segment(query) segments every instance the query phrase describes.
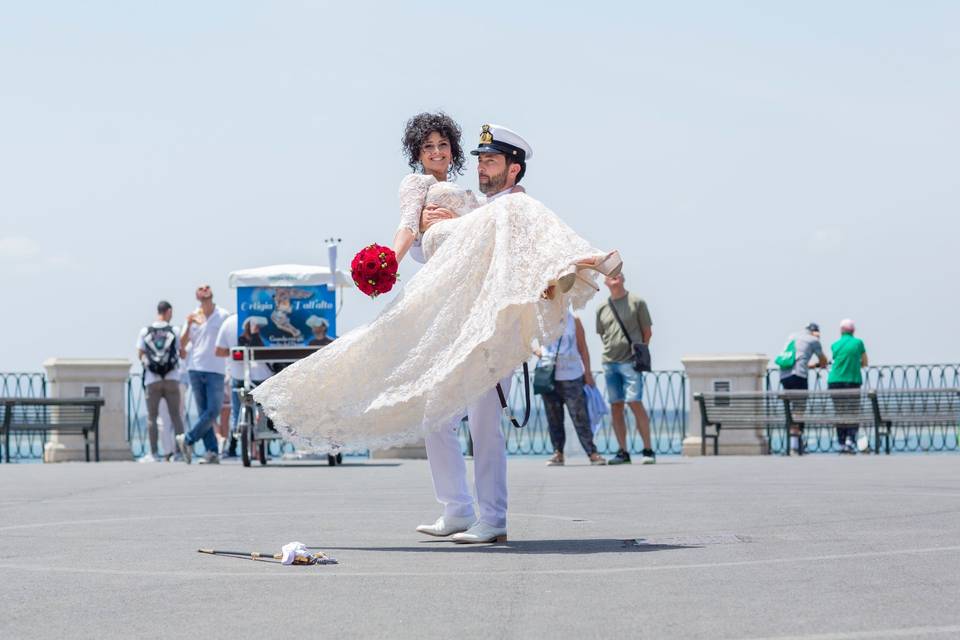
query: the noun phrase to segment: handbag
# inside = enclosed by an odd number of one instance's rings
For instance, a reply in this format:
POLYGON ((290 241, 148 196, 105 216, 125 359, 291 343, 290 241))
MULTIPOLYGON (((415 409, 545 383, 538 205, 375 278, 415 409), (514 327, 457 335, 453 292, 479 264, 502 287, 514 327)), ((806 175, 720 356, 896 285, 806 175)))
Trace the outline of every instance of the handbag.
POLYGON ((608 303, 623 333, 631 345, 633 360, 633 367, 636 372, 650 372, 652 369, 651 355, 648 345, 642 343, 634 342, 630 336, 613 303, 612 298, 608 298, 608 303))
MULTIPOLYGON (((550 394, 555 392, 556 358, 552 364, 544 364, 541 359, 538 361, 534 371, 533 388, 534 393, 538 395, 550 394)), ((563 336, 557 341, 557 357, 559 357, 563 336)))
POLYGON ((774 362, 781 370, 792 369, 796 362, 796 349, 795 340, 790 340, 782 353, 775 358, 774 362))

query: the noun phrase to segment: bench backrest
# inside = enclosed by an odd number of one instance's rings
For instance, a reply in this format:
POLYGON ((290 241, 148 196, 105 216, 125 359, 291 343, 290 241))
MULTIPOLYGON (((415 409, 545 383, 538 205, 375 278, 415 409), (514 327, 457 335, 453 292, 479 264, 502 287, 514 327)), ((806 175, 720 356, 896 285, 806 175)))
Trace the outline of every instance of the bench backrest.
POLYGON ((960 389, 952 388, 889 390, 871 391, 868 395, 875 400, 880 419, 894 423, 915 424, 945 424, 949 426, 960 426, 960 389))
POLYGON ((786 420, 786 411, 784 403, 778 392, 726 392, 724 393, 709 393, 695 394, 694 398, 699 404, 703 419, 709 424, 732 425, 736 424, 757 425, 784 425, 786 420))
POLYGON ((54 428, 73 429, 90 429, 98 424, 100 409, 105 401, 100 398, 0 398, 0 403, 3 407, 3 420, 0 424, 8 428, 21 430, 54 428))
POLYGON ((786 390, 779 392, 780 396, 788 401, 792 422, 814 423, 818 420, 832 422, 873 422, 875 417, 873 405, 868 393, 860 389, 844 389, 842 390, 826 390, 818 391, 786 390))

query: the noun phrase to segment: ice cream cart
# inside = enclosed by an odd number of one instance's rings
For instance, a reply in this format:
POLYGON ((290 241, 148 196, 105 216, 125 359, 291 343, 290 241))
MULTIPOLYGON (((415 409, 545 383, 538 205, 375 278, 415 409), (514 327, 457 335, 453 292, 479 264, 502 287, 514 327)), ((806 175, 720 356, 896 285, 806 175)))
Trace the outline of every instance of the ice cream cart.
MULTIPOLYGON (((238 346, 231 351, 231 358, 243 362, 244 379, 242 388, 237 389, 241 400, 240 414, 235 428, 240 441, 243 466, 250 466, 255 453, 261 464, 266 464, 268 442, 282 438, 254 403, 250 393, 257 382, 250 377, 253 365, 263 364, 273 373, 298 360, 306 357, 330 343, 337 336, 337 319, 342 301, 342 288, 354 286, 349 274, 335 269, 335 244, 331 249, 331 267, 293 264, 278 265, 235 271, 229 275, 229 285, 237 291, 238 346)), ((343 458, 330 455, 327 460, 331 466, 338 464, 343 458)))

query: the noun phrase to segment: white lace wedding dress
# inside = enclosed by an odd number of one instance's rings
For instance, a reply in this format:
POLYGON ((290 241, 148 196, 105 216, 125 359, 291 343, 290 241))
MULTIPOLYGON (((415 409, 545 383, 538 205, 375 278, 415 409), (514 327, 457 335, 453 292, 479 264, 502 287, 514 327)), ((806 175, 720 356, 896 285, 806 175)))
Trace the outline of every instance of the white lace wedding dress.
MULTIPOLYGON (((309 357, 295 363, 257 387, 252 393, 282 434, 302 449, 325 451, 378 449, 415 441, 464 414, 464 408, 530 357, 534 343, 553 343, 563 331, 566 307, 581 308, 596 290, 579 279, 570 291, 545 300, 541 295, 556 276, 575 261, 601 254, 537 200, 521 193, 503 196, 480 207, 472 194, 454 184, 415 173, 401 182, 401 224, 418 234, 420 212, 426 203, 440 204, 461 217, 436 223, 421 238, 427 264, 403 286, 398 296, 370 324, 354 329, 309 357)), ((584 274, 592 283, 597 272, 589 271, 584 274)))

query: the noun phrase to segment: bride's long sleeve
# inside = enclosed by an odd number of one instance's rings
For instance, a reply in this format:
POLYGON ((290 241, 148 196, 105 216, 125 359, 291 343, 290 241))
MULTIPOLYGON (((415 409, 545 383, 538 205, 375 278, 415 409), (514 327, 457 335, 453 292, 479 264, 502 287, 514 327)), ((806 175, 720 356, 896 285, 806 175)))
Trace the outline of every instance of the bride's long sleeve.
POLYGON ((429 187, 437 181, 433 176, 420 174, 410 174, 403 179, 399 187, 400 210, 401 215, 399 229, 407 229, 413 234, 415 239, 420 239, 420 220, 422 211, 425 205, 426 198, 429 187))

